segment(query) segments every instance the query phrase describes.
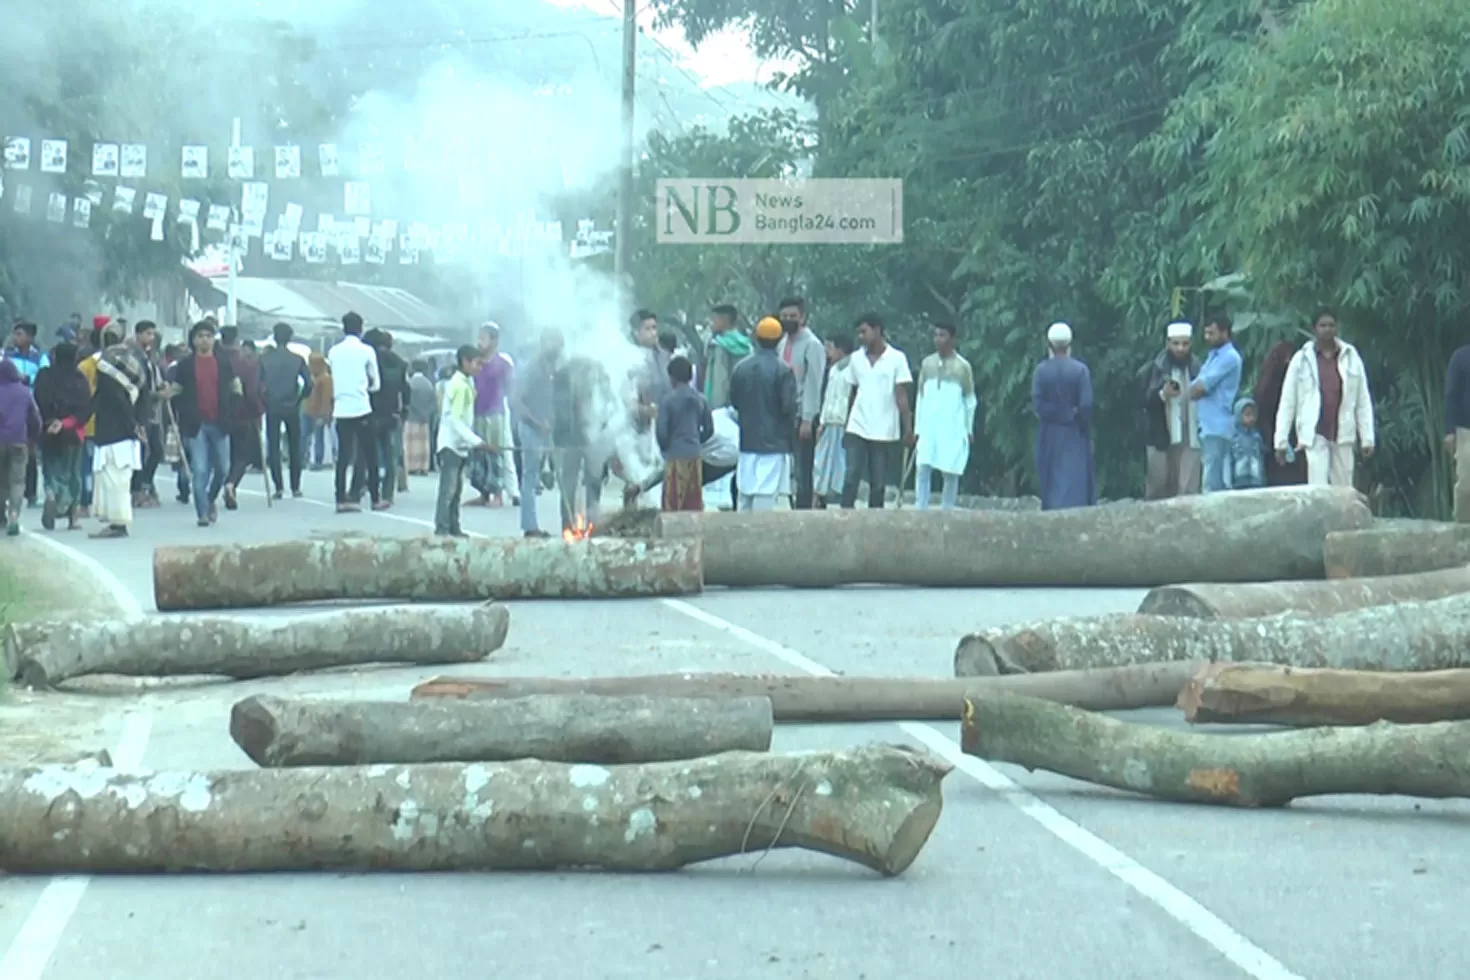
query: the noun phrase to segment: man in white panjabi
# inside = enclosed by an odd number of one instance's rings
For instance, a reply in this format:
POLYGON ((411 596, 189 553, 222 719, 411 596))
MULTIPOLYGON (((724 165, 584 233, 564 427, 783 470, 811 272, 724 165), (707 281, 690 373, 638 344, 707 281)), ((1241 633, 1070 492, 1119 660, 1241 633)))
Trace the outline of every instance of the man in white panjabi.
POLYGON ((143 439, 153 393, 149 384, 148 366, 137 349, 120 344, 104 349, 97 365, 97 387, 94 401, 95 434, 93 515, 103 522, 105 528, 93 534, 94 539, 127 537, 133 517, 132 476, 142 465, 143 439))
POLYGON ((936 351, 923 360, 919 374, 915 424, 917 443, 916 508, 923 510, 930 506, 932 475, 936 470, 943 475, 941 508, 946 510, 955 508, 960 479, 967 465, 977 404, 971 365, 955 351, 955 327, 943 322, 935 326, 932 333, 936 351))
POLYGON ((1146 460, 1145 499, 1152 500, 1197 494, 1201 485, 1202 470, 1196 400, 1187 396, 1200 371, 1201 363, 1191 352, 1193 327, 1189 322, 1177 321, 1166 326, 1166 347, 1141 370, 1147 443, 1146 460))
POLYGON ((756 351, 735 367, 730 376, 729 406, 738 420, 740 432, 740 451, 737 466, 740 511, 761 511, 774 509, 778 496, 791 494, 792 454, 799 405, 795 374, 777 357, 776 349, 784 333, 781 322, 773 317, 765 317, 756 325, 756 351))

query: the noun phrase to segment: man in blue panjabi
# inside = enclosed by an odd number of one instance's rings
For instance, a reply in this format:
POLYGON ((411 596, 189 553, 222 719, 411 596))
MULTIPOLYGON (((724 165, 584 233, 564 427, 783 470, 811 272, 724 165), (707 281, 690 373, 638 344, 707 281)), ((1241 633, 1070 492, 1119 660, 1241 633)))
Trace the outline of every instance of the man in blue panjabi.
POLYGON ((1047 332, 1049 355, 1035 370, 1032 387, 1033 407, 1039 421, 1036 448, 1036 462, 1042 510, 1052 510, 1089 506, 1097 502, 1096 478, 1090 436, 1093 395, 1090 371, 1084 363, 1071 356, 1072 330, 1066 323, 1057 322, 1047 332))

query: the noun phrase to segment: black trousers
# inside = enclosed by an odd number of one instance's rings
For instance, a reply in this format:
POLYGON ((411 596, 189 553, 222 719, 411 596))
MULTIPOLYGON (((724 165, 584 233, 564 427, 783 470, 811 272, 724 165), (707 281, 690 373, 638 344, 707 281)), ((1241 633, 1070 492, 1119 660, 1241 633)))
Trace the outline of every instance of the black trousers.
POLYGON ((230 445, 230 468, 225 483, 237 489, 251 466, 262 466, 258 419, 249 422, 233 426, 229 429, 230 445))
POLYGON ((153 490, 156 472, 162 460, 164 449, 164 436, 162 424, 151 424, 146 427, 147 444, 143 449, 144 462, 142 468, 134 472, 131 489, 133 493, 138 494, 153 490))
POLYGON ((303 465, 303 450, 300 412, 294 408, 280 413, 266 413, 266 451, 270 471, 276 491, 284 490, 280 450, 280 430, 285 427, 291 491, 300 491, 303 465))
POLYGON ((335 478, 335 491, 338 504, 358 503, 365 487, 374 505, 380 500, 377 434, 370 414, 359 418, 337 419, 335 423, 338 443, 335 478), (352 469, 353 476, 350 489, 346 481, 349 465, 352 469))
POLYGON ((792 476, 795 486, 793 509, 813 509, 813 477, 815 450, 815 424, 813 424, 813 439, 804 440, 800 438, 799 427, 793 438, 795 471, 792 476))
POLYGON ((840 505, 844 509, 854 509, 861 480, 866 479, 869 485, 868 505, 870 509, 883 509, 888 477, 891 471, 891 462, 900 443, 896 441, 871 441, 849 433, 844 436, 844 446, 846 454, 846 472, 840 505))

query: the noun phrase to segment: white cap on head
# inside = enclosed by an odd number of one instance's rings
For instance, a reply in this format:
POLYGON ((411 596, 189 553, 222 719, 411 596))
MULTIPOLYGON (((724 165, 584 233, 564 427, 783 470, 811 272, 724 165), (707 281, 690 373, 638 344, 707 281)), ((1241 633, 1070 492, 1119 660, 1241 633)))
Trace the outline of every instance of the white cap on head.
POLYGON ((1069 346, 1072 340, 1072 330, 1065 322, 1058 322, 1051 325, 1047 332, 1047 341, 1054 346, 1069 346))
POLYGON ((1177 321, 1169 324, 1166 330, 1166 336, 1168 340, 1187 340, 1192 338, 1193 327, 1190 323, 1182 321, 1177 321))

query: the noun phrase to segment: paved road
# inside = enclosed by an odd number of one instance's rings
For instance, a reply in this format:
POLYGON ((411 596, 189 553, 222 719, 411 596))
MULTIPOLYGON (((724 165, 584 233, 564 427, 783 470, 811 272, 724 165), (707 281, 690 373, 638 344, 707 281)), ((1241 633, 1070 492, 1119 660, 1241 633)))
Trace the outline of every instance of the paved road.
MULTIPOLYGON (((201 876, 0 880, 0 980, 167 980, 413 977, 466 980, 503 976, 684 980, 688 978, 936 978, 975 974, 1001 978, 1450 978, 1464 975, 1467 946, 1463 918, 1470 808, 1462 804, 1343 797, 1272 812, 1239 812, 1147 802, 1057 777, 987 766, 957 755, 954 726, 872 725, 779 728, 778 749, 837 747, 873 740, 923 744, 961 762, 946 784, 946 811, 926 850, 906 875, 891 881, 822 856, 777 851, 751 873, 749 857, 659 876, 585 874, 201 876)), ((1136 591, 853 589, 822 592, 712 591, 691 601, 514 603, 509 643, 483 674, 619 674, 687 669, 947 675, 955 639, 967 629, 1040 617, 1132 609, 1136 591)), ((433 486, 422 478, 391 514, 335 515, 325 474, 309 474, 307 499, 267 506, 257 494, 204 530, 177 504, 141 514, 131 541, 64 540, 105 567, 144 609, 151 608, 150 551, 153 544, 297 537, 350 530, 405 535, 426 533, 433 486)), ((226 733, 227 706, 243 694, 264 691, 403 696, 415 681, 439 671, 394 669, 207 687, 106 703, 107 729, 149 768, 248 767, 226 733)), ((483 534, 515 534, 513 512, 466 510, 466 527, 483 534)), ((554 501, 546 496, 541 511, 551 527, 554 501)), ((1138 717, 1172 725, 1168 711, 1138 717)))

